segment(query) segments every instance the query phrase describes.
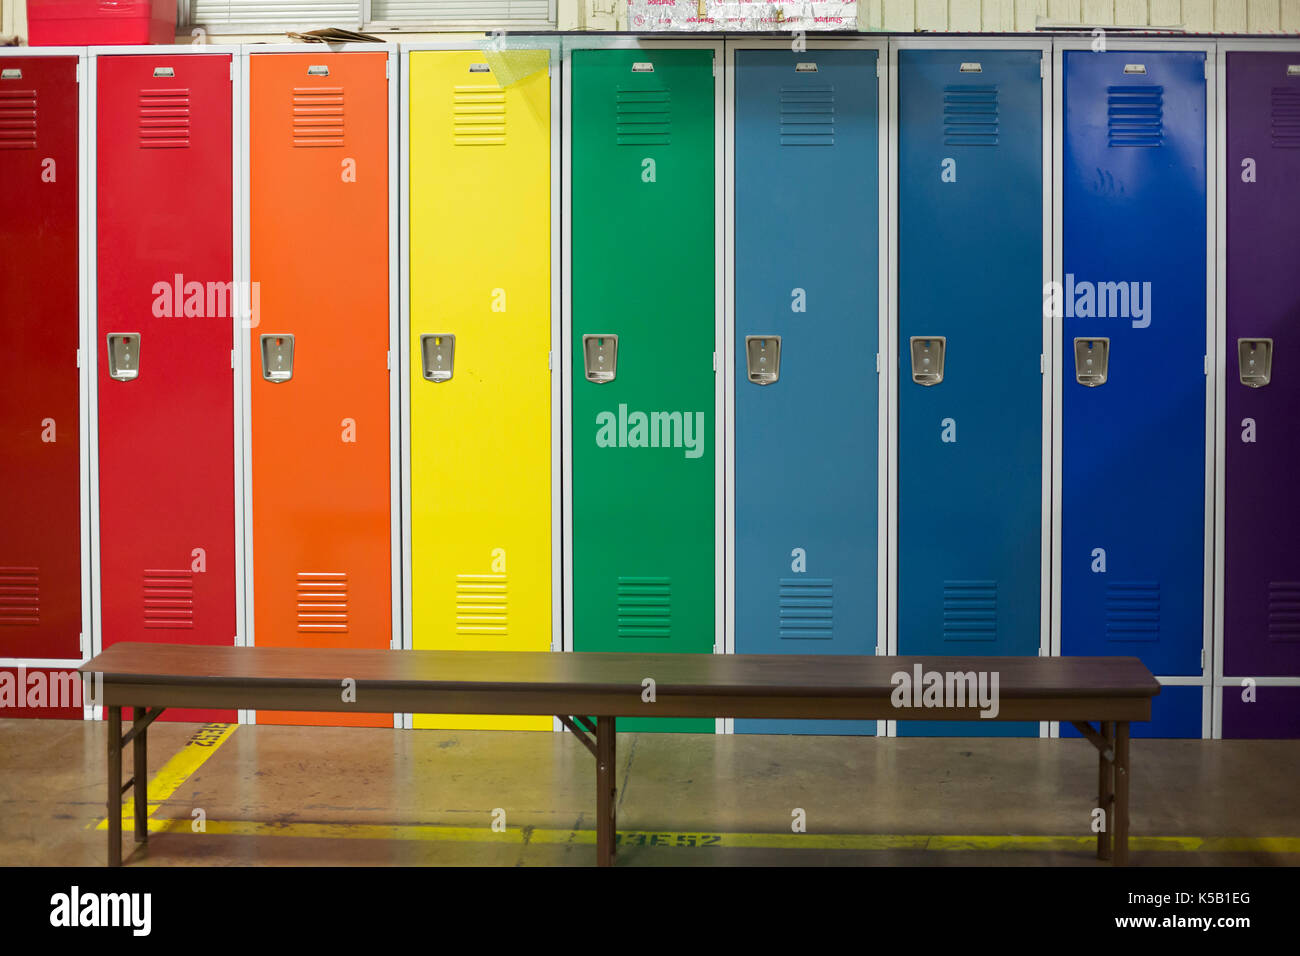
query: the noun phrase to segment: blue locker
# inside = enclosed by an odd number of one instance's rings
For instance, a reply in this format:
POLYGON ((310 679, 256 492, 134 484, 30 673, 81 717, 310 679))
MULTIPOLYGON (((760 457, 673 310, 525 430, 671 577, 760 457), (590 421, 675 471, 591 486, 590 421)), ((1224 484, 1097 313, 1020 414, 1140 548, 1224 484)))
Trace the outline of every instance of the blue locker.
POLYGON ((1061 449, 1061 653, 1065 655, 1136 655, 1158 676, 1201 676, 1204 621, 1206 328, 1206 85, 1204 52, 1066 51, 1063 56, 1063 273, 1058 304, 1063 347, 1061 449))
MULTIPOLYGON (((1172 738, 1193 739, 1202 737, 1203 688, 1198 685, 1162 685, 1160 692, 1152 701, 1151 720, 1131 723, 1131 734, 1132 738, 1172 738)), ((1060 737, 1081 738, 1080 734, 1069 723, 1063 722, 1060 726, 1060 737)))
MULTIPOLYGON (((1043 378, 1043 50, 980 50, 901 50, 898 71, 898 249, 899 395, 897 569, 897 647, 900 654, 1037 655, 1042 627, 1043 378)), ((1037 723, 899 722, 899 735, 1038 735, 1037 723)))
MULTIPOLYGON (((738 653, 875 654, 877 613, 878 271, 878 90, 876 50, 814 50, 798 54, 779 50, 740 50, 735 56, 735 648, 738 653)), ((737 732, 773 733, 873 734, 875 721, 736 720, 737 732)))

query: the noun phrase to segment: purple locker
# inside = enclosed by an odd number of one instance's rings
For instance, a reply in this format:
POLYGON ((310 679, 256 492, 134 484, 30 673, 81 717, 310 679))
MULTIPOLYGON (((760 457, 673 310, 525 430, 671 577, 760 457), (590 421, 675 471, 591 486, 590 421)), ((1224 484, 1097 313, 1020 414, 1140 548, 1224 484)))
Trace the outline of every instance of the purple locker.
POLYGON ((1241 704, 1232 679, 1251 676, 1300 676, 1300 500, 1295 483, 1300 464, 1300 260, 1300 52, 1228 52, 1226 75, 1227 248, 1226 291, 1226 409, 1223 673, 1226 677, 1224 735, 1274 736, 1257 722, 1267 716, 1295 729, 1300 693, 1280 694, 1272 687, 1273 706, 1241 704))
POLYGON ((1243 700, 1244 690, 1238 681, 1230 681, 1222 689, 1222 737, 1227 738, 1279 739, 1300 737, 1300 686, 1256 686, 1253 691, 1254 700, 1243 700))

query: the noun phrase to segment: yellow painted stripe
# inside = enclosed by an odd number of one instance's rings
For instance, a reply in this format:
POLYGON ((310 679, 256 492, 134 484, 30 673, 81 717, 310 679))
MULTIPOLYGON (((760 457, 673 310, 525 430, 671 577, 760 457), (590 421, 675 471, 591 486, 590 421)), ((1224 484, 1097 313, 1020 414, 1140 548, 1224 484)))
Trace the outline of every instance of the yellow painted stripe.
MULTIPOLYGON (((1011 851, 1093 852, 1097 843, 1095 836, 833 834, 730 833, 619 831, 619 847, 628 848, 644 846, 838 850, 1011 851)), ((214 835, 241 836, 277 836, 310 839, 394 840, 438 842, 556 845, 595 845, 595 831, 509 827, 504 832, 494 832, 487 826, 472 827, 428 825, 207 820, 203 833, 214 835)), ((1224 837, 1132 836, 1129 842, 1132 851, 1227 853, 1300 853, 1300 837, 1224 837)), ((149 831, 163 833, 194 832, 191 819, 150 819, 149 831)))
MULTIPOLYGON (((210 723, 199 728, 179 751, 171 757, 168 761, 148 783, 147 796, 150 816, 180 788, 190 776, 200 768, 236 731, 238 724, 210 723)), ((133 791, 127 791, 122 802, 123 829, 134 830, 133 791)), ((123 763, 130 766, 131 744, 123 752, 123 763)), ((107 830, 109 820, 105 819, 96 824, 94 829, 107 830)))

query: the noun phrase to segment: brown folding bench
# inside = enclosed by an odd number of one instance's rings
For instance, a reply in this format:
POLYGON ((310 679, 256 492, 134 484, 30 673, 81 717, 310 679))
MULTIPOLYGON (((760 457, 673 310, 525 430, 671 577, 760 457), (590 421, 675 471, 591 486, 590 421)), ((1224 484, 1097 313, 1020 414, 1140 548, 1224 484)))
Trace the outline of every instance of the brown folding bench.
POLYGON ((357 650, 207 647, 123 642, 116 644, 81 667, 84 676, 103 675, 96 702, 104 706, 108 727, 108 817, 109 865, 121 865, 121 795, 134 788, 135 842, 147 842, 147 728, 167 707, 342 712, 530 715, 553 714, 594 754, 597 764, 597 864, 615 863, 615 722, 617 717, 717 717, 861 720, 979 720, 978 705, 897 708, 891 700, 899 672, 980 673, 999 674, 998 720, 1071 722, 1099 751, 1099 806, 1106 811, 1107 828, 1098 835, 1097 858, 1127 864, 1129 821, 1130 722, 1150 720, 1151 701, 1160 685, 1137 658, 903 657, 801 655, 720 655, 357 650), (124 785, 121 778, 122 749, 129 743, 134 747, 134 775, 124 785), (122 734, 122 707, 133 708, 133 727, 122 734), (344 702, 343 681, 354 681, 355 702, 344 702), (643 701, 646 678, 653 680, 654 702, 643 701))

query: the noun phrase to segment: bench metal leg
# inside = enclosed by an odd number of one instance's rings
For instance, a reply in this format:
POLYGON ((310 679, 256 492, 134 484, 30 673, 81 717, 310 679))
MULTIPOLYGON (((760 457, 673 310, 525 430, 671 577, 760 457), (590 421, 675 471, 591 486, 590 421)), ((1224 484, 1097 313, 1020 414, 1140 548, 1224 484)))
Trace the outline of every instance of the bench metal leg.
POLYGON ((147 823, 148 814, 147 809, 147 728, 151 720, 147 715, 146 708, 136 706, 133 710, 133 728, 134 732, 133 749, 134 765, 132 778, 134 802, 134 839, 136 843, 147 843, 148 838, 147 823))
POLYGON ((1129 809, 1130 787, 1130 726, 1128 721, 1119 721, 1115 728, 1115 795, 1113 864, 1119 866, 1128 865, 1129 809))
MULTIPOLYGON (((1099 748, 1099 769, 1098 806, 1103 812, 1103 829, 1097 834, 1097 859, 1102 860, 1111 860, 1112 836, 1114 821, 1114 766, 1105 749, 1099 748)), ((1112 753, 1114 749, 1115 728, 1113 722, 1101 722, 1101 735, 1112 753)))
POLYGON ((614 866, 616 851, 615 841, 616 827, 616 783, 615 779, 616 745, 615 717, 597 717, 596 749, 597 769, 597 866, 614 866))
POLYGON ((121 733, 122 707, 110 705, 107 709, 107 735, 108 739, 107 764, 107 811, 108 833, 108 856, 109 866, 118 867, 122 862, 121 839, 122 750, 121 733))

